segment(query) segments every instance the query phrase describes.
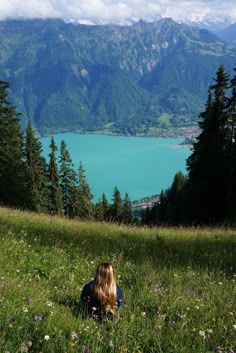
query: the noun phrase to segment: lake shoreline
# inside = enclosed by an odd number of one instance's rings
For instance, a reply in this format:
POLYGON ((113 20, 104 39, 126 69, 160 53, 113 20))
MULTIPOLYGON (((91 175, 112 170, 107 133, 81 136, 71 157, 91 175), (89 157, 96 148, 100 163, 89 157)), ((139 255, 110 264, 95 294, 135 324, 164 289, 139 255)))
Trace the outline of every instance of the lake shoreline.
POLYGON ((188 127, 179 127, 167 129, 156 128, 150 129, 145 132, 141 131, 134 134, 124 134, 110 130, 93 130, 95 131, 87 130, 79 130, 79 129, 71 131, 72 130, 64 131, 57 131, 53 133, 45 134, 41 134, 40 138, 48 137, 52 135, 68 133, 73 133, 81 135, 99 135, 110 136, 129 137, 133 137, 156 138, 184 138, 184 141, 180 144, 190 146, 193 140, 199 135, 200 131, 199 126, 190 126, 188 127))
POLYGON ((87 131, 81 130, 69 131, 72 133, 80 134, 103 135, 113 136, 134 137, 143 137, 148 138, 146 137, 155 138, 179 138, 192 139, 199 135, 200 130, 198 126, 190 126, 188 127, 179 127, 168 129, 163 129, 159 128, 155 129, 151 129, 146 132, 138 132, 134 134, 123 134, 118 132, 114 132, 106 130, 87 131))

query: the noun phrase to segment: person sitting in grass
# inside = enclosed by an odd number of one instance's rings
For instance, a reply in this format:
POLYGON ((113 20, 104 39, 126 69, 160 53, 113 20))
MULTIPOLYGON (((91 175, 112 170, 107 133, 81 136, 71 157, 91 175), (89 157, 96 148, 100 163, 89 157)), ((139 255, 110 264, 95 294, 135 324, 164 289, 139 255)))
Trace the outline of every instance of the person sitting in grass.
POLYGON ((80 300, 83 313, 91 316, 99 321, 101 321, 114 318, 119 319, 119 309, 123 302, 123 295, 121 290, 116 284, 115 275, 113 267, 110 263, 103 263, 98 266, 96 271, 95 278, 84 286, 82 291, 80 300))

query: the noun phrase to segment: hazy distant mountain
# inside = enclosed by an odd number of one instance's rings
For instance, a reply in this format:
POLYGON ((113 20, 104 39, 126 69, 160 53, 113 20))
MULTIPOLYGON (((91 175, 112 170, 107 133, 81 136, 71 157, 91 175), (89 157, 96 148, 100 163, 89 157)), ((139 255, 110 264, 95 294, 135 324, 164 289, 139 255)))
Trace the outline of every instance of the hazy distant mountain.
MULTIPOLYGON (((215 17, 217 16, 197 16, 195 15, 187 16, 183 13, 183 17, 175 20, 175 22, 185 24, 203 29, 206 29, 213 32, 219 31, 228 27, 235 22, 232 18, 221 16, 215 17)), ((114 21, 103 20, 95 19, 84 19, 78 20, 68 19, 64 21, 67 23, 79 24, 94 25, 112 25, 110 24, 121 26, 129 26, 140 21, 140 19, 136 17, 129 17, 131 18, 126 18, 114 21)), ((141 20, 146 21, 144 22, 150 23, 158 21, 164 19, 159 15, 155 15, 151 16, 147 16, 142 18, 141 20)))
POLYGON ((163 19, 156 22, 148 23, 140 21, 130 26, 93 26, 69 24, 59 20, 0 21, 0 78, 11 82, 14 102, 23 114, 23 121, 30 119, 42 133, 80 129, 85 131, 108 128, 125 133, 133 133, 141 128, 192 124, 203 107, 207 96, 207 88, 221 62, 230 70, 235 64, 236 48, 227 45, 212 33, 175 22, 170 19, 163 19))
POLYGON ((222 17, 214 17, 216 16, 211 17, 207 16, 208 17, 200 16, 192 16, 179 21, 181 22, 179 23, 184 23, 191 26, 195 26, 199 28, 206 29, 213 32, 224 29, 231 25, 234 21, 230 18, 221 16, 222 17))
POLYGON ((235 23, 230 26, 220 31, 217 31, 216 34, 222 39, 227 42, 232 43, 236 43, 236 23, 235 23))

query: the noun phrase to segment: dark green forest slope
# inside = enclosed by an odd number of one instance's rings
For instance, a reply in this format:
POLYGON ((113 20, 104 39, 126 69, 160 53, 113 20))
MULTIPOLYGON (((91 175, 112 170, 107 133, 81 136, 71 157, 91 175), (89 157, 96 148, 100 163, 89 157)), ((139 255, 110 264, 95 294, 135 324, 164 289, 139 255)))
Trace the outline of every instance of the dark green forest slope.
POLYGON ((63 131, 96 131, 107 128, 115 132, 135 134, 138 129, 153 127, 186 126, 194 122, 204 105, 207 89, 217 68, 222 62, 228 70, 235 64, 236 48, 228 45, 210 32, 178 24, 170 19, 165 19, 152 23, 139 22, 129 27, 72 25, 56 19, 50 20, 4 21, 0 22, 0 78, 11 83, 13 102, 23 114, 21 119, 24 127, 29 118, 41 134, 63 131))

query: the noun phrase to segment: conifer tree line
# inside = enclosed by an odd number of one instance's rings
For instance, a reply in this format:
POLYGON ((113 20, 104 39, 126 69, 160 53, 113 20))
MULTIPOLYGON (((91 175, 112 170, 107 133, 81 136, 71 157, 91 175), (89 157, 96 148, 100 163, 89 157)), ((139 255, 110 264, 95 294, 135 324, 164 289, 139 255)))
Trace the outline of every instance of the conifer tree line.
POLYGON ((236 220, 236 67, 232 79, 225 71, 224 65, 220 65, 216 73, 213 84, 209 88, 208 97, 204 111, 200 114, 198 123, 201 131, 192 146, 192 152, 187 161, 187 176, 180 172, 175 175, 171 188, 161 192, 159 200, 152 208, 147 210, 143 217, 143 222, 149 224, 164 224, 173 225, 186 224, 190 225, 197 224, 219 224, 228 223, 235 224, 236 220))
POLYGON ((64 141, 61 142, 60 149, 57 154, 58 148, 53 137, 51 138, 49 159, 48 163, 42 155, 42 146, 30 122, 24 134, 20 126, 20 114, 16 113, 16 108, 9 101, 9 90, 10 86, 8 82, 0 81, 0 205, 5 206, 27 209, 32 211, 64 216, 67 218, 94 219, 107 222, 132 223, 131 202, 127 193, 123 200, 117 187, 114 188, 112 202, 110 205, 104 193, 100 200, 94 205, 92 201, 93 196, 90 189, 82 162, 81 161, 77 172, 72 161, 66 145, 64 141))

